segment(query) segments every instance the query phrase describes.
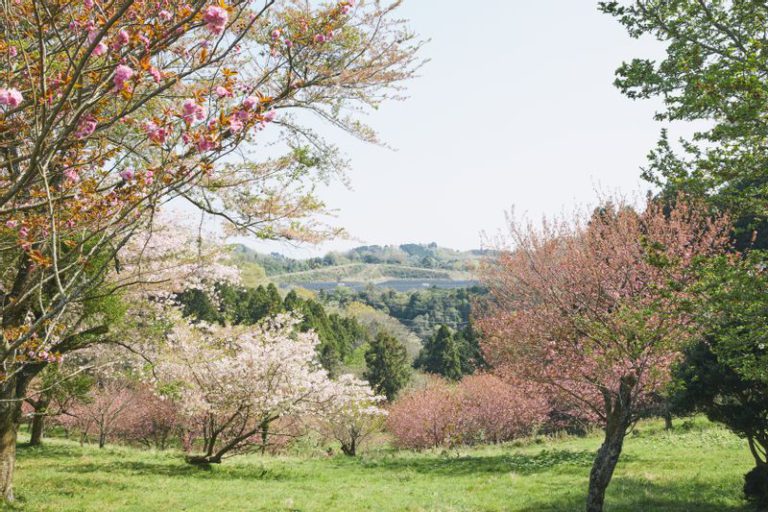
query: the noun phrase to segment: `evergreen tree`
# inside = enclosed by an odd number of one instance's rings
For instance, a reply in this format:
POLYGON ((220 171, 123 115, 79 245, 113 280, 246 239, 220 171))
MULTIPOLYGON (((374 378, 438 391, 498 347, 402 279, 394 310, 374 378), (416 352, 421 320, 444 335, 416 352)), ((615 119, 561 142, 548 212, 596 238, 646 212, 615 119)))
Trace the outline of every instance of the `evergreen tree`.
POLYGON ((381 331, 370 345, 365 355, 367 369, 364 375, 376 392, 385 396, 391 401, 395 398, 397 394, 408 382, 410 378, 410 371, 407 353, 404 345, 391 334, 381 331))
POLYGON ((438 374, 452 380, 459 380, 462 376, 462 364, 461 351, 453 332, 446 325, 441 325, 437 331, 425 344, 414 364, 415 367, 423 370, 429 373, 438 374))

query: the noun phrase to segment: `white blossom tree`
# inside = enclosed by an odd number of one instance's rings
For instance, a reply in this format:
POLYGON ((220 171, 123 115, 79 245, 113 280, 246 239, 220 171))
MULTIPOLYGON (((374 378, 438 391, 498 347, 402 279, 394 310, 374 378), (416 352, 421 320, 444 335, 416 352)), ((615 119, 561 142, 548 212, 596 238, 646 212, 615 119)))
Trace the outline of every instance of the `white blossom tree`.
POLYGON ((270 426, 275 420, 288 415, 314 415, 360 398, 371 403, 373 393, 360 393, 360 381, 346 377, 333 381, 318 362, 316 348, 320 340, 314 332, 300 333, 297 328, 301 320, 291 315, 280 315, 249 327, 225 327, 177 323, 170 338, 167 350, 157 368, 160 378, 179 386, 183 410, 191 422, 197 425, 203 441, 200 454, 188 454, 187 461, 194 464, 220 463, 224 457, 249 450, 255 446, 265 447, 270 426))

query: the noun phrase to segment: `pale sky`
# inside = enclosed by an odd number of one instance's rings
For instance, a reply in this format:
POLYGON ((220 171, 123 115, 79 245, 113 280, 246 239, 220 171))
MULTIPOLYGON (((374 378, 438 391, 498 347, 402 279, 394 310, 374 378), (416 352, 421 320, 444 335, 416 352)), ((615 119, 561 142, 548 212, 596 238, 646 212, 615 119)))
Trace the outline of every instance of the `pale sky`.
POLYGON ((301 257, 367 244, 430 243, 458 249, 479 248, 483 231, 494 233, 504 224, 504 212, 511 209, 534 218, 595 202, 596 191, 636 193, 648 187, 639 177, 647 153, 655 143, 661 126, 652 119, 655 104, 651 102, 634 102, 622 96, 612 84, 616 67, 629 58, 659 56, 661 47, 653 41, 632 41, 615 20, 598 12, 596 0, 496 0, 461 2, 454 0, 405 0, 401 15, 411 20, 411 27, 425 39, 431 39, 422 56, 432 60, 420 71, 420 77, 408 84, 408 101, 388 104, 366 119, 396 151, 363 144, 345 136, 332 136, 352 161, 351 191, 338 184, 322 191, 322 198, 339 213, 336 221, 358 240, 332 242, 320 247, 291 248, 252 240, 246 243, 259 251, 277 250, 301 257))

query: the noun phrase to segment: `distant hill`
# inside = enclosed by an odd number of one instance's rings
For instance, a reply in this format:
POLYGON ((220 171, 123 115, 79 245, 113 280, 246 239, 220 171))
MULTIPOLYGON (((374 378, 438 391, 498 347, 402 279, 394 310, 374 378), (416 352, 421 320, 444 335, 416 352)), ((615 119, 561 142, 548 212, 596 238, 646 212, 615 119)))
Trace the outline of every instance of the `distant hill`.
POLYGON ((396 281, 397 287, 407 288, 412 280, 415 287, 424 286, 450 287, 463 284, 454 282, 471 282, 480 260, 488 252, 480 251, 459 251, 440 247, 434 244, 405 244, 397 246, 363 246, 343 252, 332 252, 322 257, 303 259, 289 258, 277 253, 261 254, 243 245, 232 246, 233 255, 242 272, 245 284, 254 285, 269 281, 284 286, 307 286, 314 289, 324 288, 338 282, 359 287, 366 283, 379 284, 396 281))

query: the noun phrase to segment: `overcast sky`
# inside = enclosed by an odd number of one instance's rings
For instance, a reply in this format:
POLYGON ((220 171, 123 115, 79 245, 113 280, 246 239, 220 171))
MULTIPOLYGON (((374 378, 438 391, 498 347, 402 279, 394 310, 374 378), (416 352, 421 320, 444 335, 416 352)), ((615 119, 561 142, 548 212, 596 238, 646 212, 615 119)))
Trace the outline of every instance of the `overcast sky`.
MULTIPOLYGON (((654 103, 634 102, 622 96, 612 85, 615 68, 625 59, 658 56, 660 49, 655 42, 631 40, 615 20, 598 12, 595 0, 505 0, 466 2, 451 0, 405 0, 401 13, 424 39, 431 39, 423 54, 431 60, 408 86, 408 101, 386 105, 367 120, 396 151, 359 143, 345 136, 337 139, 352 162, 351 191, 338 184, 321 192, 329 206, 338 210, 337 222, 358 240, 332 242, 321 247, 281 248, 293 256, 307 256, 364 244, 436 243, 461 250, 480 247, 482 231, 494 233, 503 225, 504 212, 513 208, 534 218, 594 202, 597 190, 635 193, 648 187, 638 177, 646 155, 656 141, 660 127, 653 119, 654 103)), ((276 250, 275 246, 253 240, 246 243, 260 251, 276 250)))

